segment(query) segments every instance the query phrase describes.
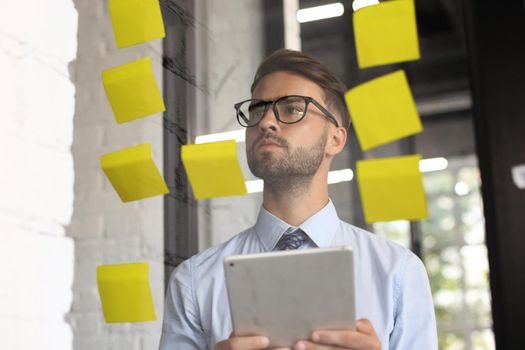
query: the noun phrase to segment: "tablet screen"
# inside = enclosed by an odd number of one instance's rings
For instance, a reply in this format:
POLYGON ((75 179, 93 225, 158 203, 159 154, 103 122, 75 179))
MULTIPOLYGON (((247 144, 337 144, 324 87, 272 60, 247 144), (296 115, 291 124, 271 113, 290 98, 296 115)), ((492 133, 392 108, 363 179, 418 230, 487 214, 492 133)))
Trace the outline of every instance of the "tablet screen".
POLYGON ((293 346, 297 340, 308 339, 313 331, 325 329, 355 329, 355 306, 352 249, 348 246, 332 248, 318 248, 301 250, 239 255, 225 258, 224 267, 234 331, 236 336, 263 335, 270 337, 270 347, 293 346))

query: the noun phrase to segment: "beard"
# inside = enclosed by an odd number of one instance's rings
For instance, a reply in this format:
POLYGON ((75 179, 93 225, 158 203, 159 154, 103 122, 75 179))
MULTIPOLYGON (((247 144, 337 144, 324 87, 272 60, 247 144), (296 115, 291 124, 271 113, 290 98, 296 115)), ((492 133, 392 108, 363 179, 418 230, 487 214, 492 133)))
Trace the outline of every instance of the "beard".
POLYGON ((251 171, 255 176, 264 180, 266 184, 284 184, 289 183, 298 184, 310 181, 319 168, 323 160, 328 133, 328 128, 325 127, 323 133, 317 143, 310 148, 299 147, 292 151, 288 143, 285 139, 271 133, 265 135, 257 140, 247 152, 247 158, 249 167, 251 171), (281 155, 266 151, 256 154, 255 147, 263 137, 276 142, 282 147, 283 154, 281 155))

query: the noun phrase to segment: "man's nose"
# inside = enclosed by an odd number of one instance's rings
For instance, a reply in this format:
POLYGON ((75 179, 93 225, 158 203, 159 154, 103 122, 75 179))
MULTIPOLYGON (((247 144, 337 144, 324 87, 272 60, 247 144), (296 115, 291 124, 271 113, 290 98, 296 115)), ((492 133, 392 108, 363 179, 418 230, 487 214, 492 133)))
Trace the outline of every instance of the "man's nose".
POLYGON ((262 116, 258 126, 263 131, 265 131, 269 129, 274 131, 278 129, 279 125, 279 122, 277 118, 271 105, 270 105, 263 116, 262 116))

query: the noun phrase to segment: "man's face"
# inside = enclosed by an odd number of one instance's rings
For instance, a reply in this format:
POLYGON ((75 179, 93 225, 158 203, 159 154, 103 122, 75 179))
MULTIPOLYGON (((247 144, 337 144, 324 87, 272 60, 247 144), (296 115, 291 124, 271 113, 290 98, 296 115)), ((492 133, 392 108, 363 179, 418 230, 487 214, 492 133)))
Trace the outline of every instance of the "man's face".
MULTIPOLYGON (((257 126, 247 128, 246 135, 246 149, 249 167, 254 175, 268 182, 275 182, 294 179, 298 181, 311 178, 319 168, 325 156, 325 150, 329 128, 333 125, 314 105, 310 104, 306 115, 300 122, 293 124, 286 124, 278 122, 271 107, 257 126)), ((273 101, 281 97, 289 95, 298 95, 309 96, 325 106, 323 92, 317 84, 299 75, 290 72, 278 71, 265 76, 258 84, 254 90, 252 98, 268 101, 273 101)))

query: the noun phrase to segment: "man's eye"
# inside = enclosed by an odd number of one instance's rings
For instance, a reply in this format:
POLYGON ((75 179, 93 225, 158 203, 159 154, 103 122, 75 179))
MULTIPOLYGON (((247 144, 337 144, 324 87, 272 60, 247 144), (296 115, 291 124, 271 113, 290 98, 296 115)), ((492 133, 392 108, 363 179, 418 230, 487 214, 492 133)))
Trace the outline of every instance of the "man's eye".
POLYGON ((303 114, 303 110, 301 107, 295 106, 291 105, 293 106, 287 106, 285 110, 286 114, 291 115, 297 115, 299 116, 303 114))
POLYGON ((264 107, 256 107, 258 108, 254 108, 250 109, 249 115, 250 119, 260 118, 263 115, 264 111, 264 107))

